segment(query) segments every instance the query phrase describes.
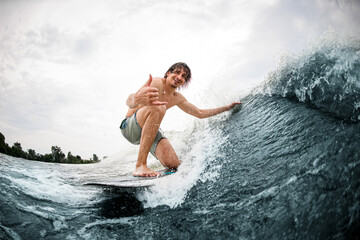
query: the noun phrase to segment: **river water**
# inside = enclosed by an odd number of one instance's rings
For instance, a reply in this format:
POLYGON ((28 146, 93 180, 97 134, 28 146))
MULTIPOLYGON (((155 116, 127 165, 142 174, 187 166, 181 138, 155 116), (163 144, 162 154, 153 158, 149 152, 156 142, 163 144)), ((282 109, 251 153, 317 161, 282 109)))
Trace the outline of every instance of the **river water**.
MULTIPOLYGON (((183 163, 177 173, 165 178, 153 187, 130 193, 84 185, 86 182, 111 178, 129 174, 133 170, 136 151, 131 150, 90 165, 68 165, 37 162, 0 155, 0 239, 350 239, 360 235, 360 229, 360 83, 360 45, 356 39, 343 42, 328 42, 307 50, 302 55, 285 57, 276 69, 270 73, 264 83, 245 96, 240 96, 243 103, 241 111, 205 121, 195 121, 186 131, 167 133, 170 140, 175 142, 183 163)), ((154 159, 150 160, 150 166, 156 169, 162 168, 154 159)))

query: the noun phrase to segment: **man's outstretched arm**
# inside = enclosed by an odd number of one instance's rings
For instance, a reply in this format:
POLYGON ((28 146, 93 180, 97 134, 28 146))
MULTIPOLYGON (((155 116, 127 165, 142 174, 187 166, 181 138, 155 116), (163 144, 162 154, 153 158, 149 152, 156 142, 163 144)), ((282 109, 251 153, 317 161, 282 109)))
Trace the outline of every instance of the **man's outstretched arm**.
POLYGON ((149 74, 149 79, 136 93, 130 94, 128 98, 127 99, 126 103, 129 108, 136 108, 140 105, 146 106, 155 105, 165 105, 168 103, 164 102, 159 102, 159 92, 158 88, 154 87, 151 87, 152 80, 152 76, 150 75, 149 74))
POLYGON ((198 118, 207 118, 213 116, 214 116, 223 112, 228 111, 234 107, 239 104, 241 104, 241 102, 235 102, 231 103, 231 104, 216 108, 210 109, 200 109, 198 108, 194 105, 189 102, 185 99, 177 106, 185 112, 189 114, 198 118))

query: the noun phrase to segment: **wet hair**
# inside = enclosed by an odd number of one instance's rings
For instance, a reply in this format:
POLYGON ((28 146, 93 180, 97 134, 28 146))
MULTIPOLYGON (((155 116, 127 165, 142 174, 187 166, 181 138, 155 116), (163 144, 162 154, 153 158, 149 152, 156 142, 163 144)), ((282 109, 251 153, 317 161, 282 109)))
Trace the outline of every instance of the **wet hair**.
POLYGON ((191 80, 191 71, 187 64, 182 62, 178 62, 178 63, 173 64, 167 71, 164 76, 164 78, 166 78, 168 73, 172 73, 173 72, 177 69, 183 69, 187 75, 185 79, 185 83, 179 88, 182 88, 187 87, 191 80))

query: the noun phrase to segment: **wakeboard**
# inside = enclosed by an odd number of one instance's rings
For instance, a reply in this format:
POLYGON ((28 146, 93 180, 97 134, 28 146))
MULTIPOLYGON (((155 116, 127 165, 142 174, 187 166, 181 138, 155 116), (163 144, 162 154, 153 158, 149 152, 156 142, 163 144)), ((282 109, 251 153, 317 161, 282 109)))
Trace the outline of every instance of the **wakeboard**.
POLYGON ((166 169, 162 169, 164 170, 156 171, 160 173, 160 175, 156 177, 144 177, 124 176, 107 180, 102 180, 84 183, 86 185, 111 188, 126 189, 130 190, 132 189, 136 189, 147 188, 155 185, 159 180, 160 179, 173 174, 176 172, 174 171, 166 169))

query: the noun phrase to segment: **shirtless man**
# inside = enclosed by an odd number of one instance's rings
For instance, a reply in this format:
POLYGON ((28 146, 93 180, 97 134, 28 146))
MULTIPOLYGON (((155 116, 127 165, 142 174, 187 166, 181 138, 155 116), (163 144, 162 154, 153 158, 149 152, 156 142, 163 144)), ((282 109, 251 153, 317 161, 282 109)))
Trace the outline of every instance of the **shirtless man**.
POLYGON ((125 118, 121 123, 120 128, 125 138, 131 143, 140 145, 136 166, 133 176, 138 176, 153 177, 159 175, 159 173, 147 167, 147 156, 150 151, 154 157, 158 159, 163 166, 170 169, 175 169, 180 165, 180 161, 172 146, 159 127, 164 116, 167 110, 175 105, 185 112, 198 118, 207 118, 229 110, 241 102, 234 102, 228 105, 222 107, 211 109, 200 109, 188 102, 184 96, 177 91, 180 87, 184 87, 188 85, 191 79, 191 72, 189 67, 184 63, 179 62, 171 66, 163 78, 158 77, 154 78, 150 75, 148 80, 137 92, 130 95, 126 102, 129 108, 125 118))

